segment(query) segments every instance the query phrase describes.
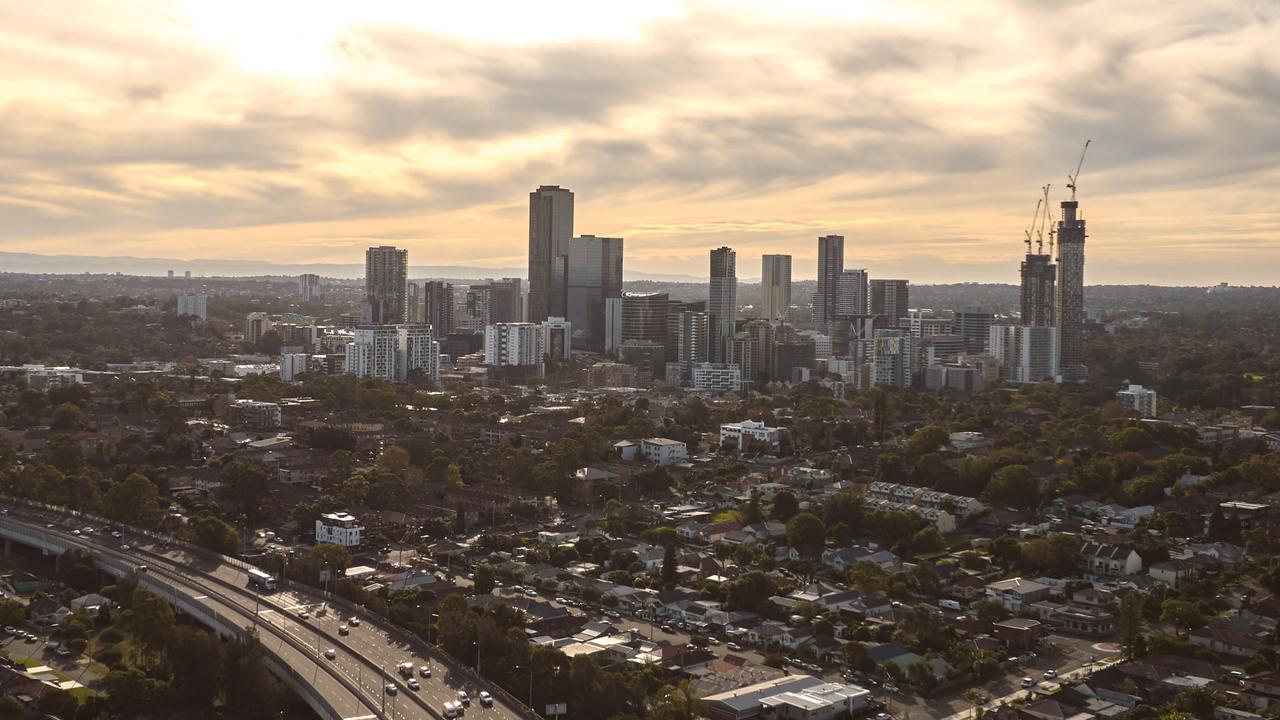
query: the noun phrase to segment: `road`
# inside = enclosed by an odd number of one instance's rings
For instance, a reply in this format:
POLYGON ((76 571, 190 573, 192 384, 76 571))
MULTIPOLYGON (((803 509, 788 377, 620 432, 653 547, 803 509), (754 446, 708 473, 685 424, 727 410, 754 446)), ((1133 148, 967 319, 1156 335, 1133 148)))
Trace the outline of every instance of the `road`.
MULTIPOLYGON (((428 660, 396 640, 392 629, 368 616, 347 635, 339 635, 338 627, 342 620, 334 608, 315 615, 324 602, 320 594, 294 589, 260 595, 248 588, 246 572, 232 560, 214 561, 206 555, 167 545, 156 537, 130 528, 120 528, 123 537, 113 538, 101 524, 95 533, 83 532, 90 520, 59 512, 11 506, 8 514, 0 517, 0 530, 10 524, 31 534, 55 538, 62 547, 80 547, 91 552, 99 562, 106 560, 130 569, 143 564, 149 569, 139 575, 143 581, 159 588, 167 597, 200 603, 215 620, 237 628, 256 626, 267 650, 298 678, 326 700, 338 718, 377 717, 389 720, 411 720, 442 717, 442 706, 464 688, 474 700, 481 689, 493 689, 470 674, 448 671, 442 663, 428 660), (400 662, 432 666, 432 678, 418 678, 422 688, 414 692, 394 671, 400 662), (388 682, 397 687, 394 695, 383 689, 388 682), (307 609, 312 618, 303 621, 298 615, 307 609), (334 659, 325 658, 326 649, 334 649, 334 659)), ((486 708, 473 701, 466 715, 490 720, 524 720, 530 717, 495 694, 494 706, 486 708)))

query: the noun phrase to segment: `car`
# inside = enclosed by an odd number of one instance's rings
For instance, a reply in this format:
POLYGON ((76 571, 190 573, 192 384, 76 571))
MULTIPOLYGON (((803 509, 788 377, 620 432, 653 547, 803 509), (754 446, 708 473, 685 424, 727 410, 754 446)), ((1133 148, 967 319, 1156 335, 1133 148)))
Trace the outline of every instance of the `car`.
POLYGON ((1048 680, 1056 679, 1058 675, 1057 671, 1053 669, 1049 669, 1043 673, 1043 677, 1048 680))
POLYGON ((793 658, 787 658, 787 663, 794 667, 799 668, 805 668, 805 663, 801 659, 792 657, 793 658))
POLYGON ((731 651, 742 651, 742 646, 735 642, 728 642, 726 645, 727 649, 731 651))
POLYGON ((324 651, 325 658, 332 660, 336 658, 336 650, 333 648, 329 648, 324 651))
POLYGON ((426 678, 432 678, 432 670, 428 665, 423 665, 418 668, 418 672, 421 677, 426 678))
POLYGON ((71 650, 66 647, 58 647, 55 652, 59 657, 69 657, 73 654, 71 650))
POLYGON ((612 610, 606 610, 603 614, 607 617, 614 619, 619 619, 622 617, 620 613, 612 610))
POLYGON ((297 615, 298 618, 302 620, 306 620, 310 618, 310 613, 305 610, 301 610, 297 615))
POLYGON ((89 526, 86 526, 86 527, 82 529, 85 534, 93 534, 95 531, 95 529, 89 526))
POLYGON ((345 623, 339 625, 338 629, 339 635, 348 635, 350 632, 349 626, 345 623))
POLYGON ((135 573, 147 573, 149 569, 147 565, 140 565, 135 568, 135 573))
POLYGON ((32 644, 36 643, 38 639, 36 635, 29 633, 24 637, 24 643, 28 644, 32 644))
POLYGON ((1033 678, 1029 677, 1023 677, 1020 682, 1020 686, 1023 688, 1029 688, 1035 686, 1036 682, 1033 678))
POLYGON ((482 706, 487 707, 491 707, 493 703, 493 699, 491 694, 487 691, 482 690, 479 694, 479 701, 482 706))
POLYGON ((352 627, 360 627, 360 622, 359 617, 353 616, 348 619, 348 624, 352 627))
POLYGON ((470 702, 470 697, 466 690, 458 690, 456 695, 459 702, 461 702, 463 706, 469 706, 470 702))
POLYGON ((15 628, 10 625, 6 625, 3 629, 4 634, 9 635, 13 635, 17 632, 15 628))
POLYGON ((122 544, 121 546, 121 550, 126 552, 131 550, 131 546, 128 544, 122 544))
POLYGON ((393 696, 397 694, 398 690, 397 686, 393 683, 387 683, 385 686, 385 691, 387 695, 391 695, 393 696))
POLYGON ((891 720, 892 716, 884 712, 880 712, 875 715, 876 720, 891 720))
POLYGON ((722 643, 716 638, 712 637, 708 637, 707 640, 708 644, 714 646, 718 646, 722 643))
POLYGON ((421 686, 419 682, 416 678, 409 678, 406 683, 408 688, 415 691, 420 690, 421 686))
POLYGON ((55 527, 54 523, 46 523, 45 527, 49 529, 51 529, 55 527))
POLYGON ((444 717, 451 720, 459 716, 459 708, 454 702, 445 702, 443 708, 444 717))
POLYGON ((671 625, 665 624, 660 626, 660 630, 667 633, 673 633, 674 631, 671 625))
POLYGON ((114 538, 118 539, 122 537, 122 533, 120 531, 116 530, 111 532, 111 536, 114 538))
POLYGON ((887 692, 896 693, 900 692, 899 687, 894 684, 888 683, 884 683, 883 687, 887 692))
POLYGON ((76 530, 72 530, 72 534, 76 536, 78 536, 82 535, 81 531, 77 529, 76 530))
POLYGON ((809 672, 821 674, 823 672, 823 668, 819 665, 811 663, 806 666, 806 668, 809 672))

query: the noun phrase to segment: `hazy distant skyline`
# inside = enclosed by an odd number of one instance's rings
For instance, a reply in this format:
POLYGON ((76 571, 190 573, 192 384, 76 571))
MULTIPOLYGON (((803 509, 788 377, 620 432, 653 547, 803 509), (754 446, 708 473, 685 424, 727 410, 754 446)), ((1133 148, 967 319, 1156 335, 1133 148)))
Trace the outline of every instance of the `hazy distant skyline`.
POLYGON ((357 264, 369 244, 407 247, 412 265, 525 267, 529 190, 559 183, 576 193, 575 233, 625 238, 627 270, 698 275, 712 247, 733 246, 743 267, 758 266, 761 253, 792 254, 795 280, 814 278, 818 235, 845 235, 845 266, 868 267, 873 277, 908 277, 914 282, 1017 282, 1022 235, 1043 184, 1052 183, 1055 210, 1085 138, 1093 139, 1077 197, 1089 226, 1085 283, 1276 284, 1280 281, 1280 132, 1279 5, 1262 2, 759 2, 486 4, 457 7, 429 3, 91 2, 0 4, 0 251, 357 264))

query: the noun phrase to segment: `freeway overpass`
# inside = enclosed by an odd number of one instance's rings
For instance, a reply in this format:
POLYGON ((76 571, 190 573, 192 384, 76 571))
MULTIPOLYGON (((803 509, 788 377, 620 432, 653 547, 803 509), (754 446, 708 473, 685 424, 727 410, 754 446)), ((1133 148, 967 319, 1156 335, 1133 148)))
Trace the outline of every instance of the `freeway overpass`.
POLYGON ((56 555, 71 549, 87 550, 102 570, 116 576, 147 568, 137 574, 141 586, 170 600, 178 609, 224 636, 242 636, 252 628, 259 635, 273 671, 326 720, 361 718, 392 720, 442 719, 444 702, 456 699, 457 690, 467 690, 473 700, 465 715, 482 720, 535 720, 537 716, 507 693, 416 637, 379 617, 315 589, 283 581, 278 592, 262 594, 248 586, 248 563, 173 541, 161 535, 58 508, 42 506, 11 498, 0 498, 7 511, 0 518, 0 536, 56 555), (420 690, 410 690, 394 670, 403 661, 432 667, 432 678, 419 678, 420 690), (481 689, 494 695, 494 706, 486 708, 474 701, 481 689), (341 636, 337 626, 353 615, 361 620, 341 636), (397 686, 394 695, 387 691, 388 682, 397 686), (110 536, 113 529, 121 531, 120 539, 110 536), (305 610, 310 618, 299 618, 305 610), (332 648, 334 658, 325 657, 332 648))

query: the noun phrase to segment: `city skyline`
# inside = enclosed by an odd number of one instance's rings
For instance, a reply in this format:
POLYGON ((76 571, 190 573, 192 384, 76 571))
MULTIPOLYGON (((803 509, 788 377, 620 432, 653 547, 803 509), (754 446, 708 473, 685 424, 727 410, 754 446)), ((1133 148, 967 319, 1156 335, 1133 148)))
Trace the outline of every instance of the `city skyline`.
POLYGON ((795 280, 815 277, 815 235, 842 234, 859 252, 856 264, 917 282, 1018 282, 1007 260, 1045 182, 1056 206, 1083 139, 1094 139, 1079 192, 1093 221, 1086 283, 1274 284, 1280 252, 1273 198, 1280 148, 1265 120, 1274 114, 1276 69, 1261 60, 1280 30, 1276 9, 1244 5, 1173 6, 1153 15, 1136 4, 1054 7, 994 2, 928 12, 923 5, 867 4, 847 9, 804 4, 785 17, 762 6, 698 3, 603 9, 576 5, 555 28, 526 9, 501 29, 466 8, 430 14, 387 7, 315 10, 300 18, 288 9, 157 4, 135 8, 85 2, 73 12, 30 6, 1 11, 0 62, 27 69, 1 79, 9 101, 0 196, 8 220, 0 251, 84 254, 334 262, 372 245, 396 245, 439 264, 505 268, 525 266, 526 192, 543 183, 559 183, 579 194, 577 225, 604 237, 627 237, 629 270, 672 274, 702 261, 709 249, 728 244, 745 258, 772 253, 793 255, 795 280), (735 56, 707 52, 727 22, 742 37, 735 56), (761 62, 772 81, 763 84, 738 72, 742 59, 761 62), (1109 24, 1103 33, 1084 21, 1105 9, 1109 24), (440 48, 428 58, 412 49, 423 44, 440 48))

